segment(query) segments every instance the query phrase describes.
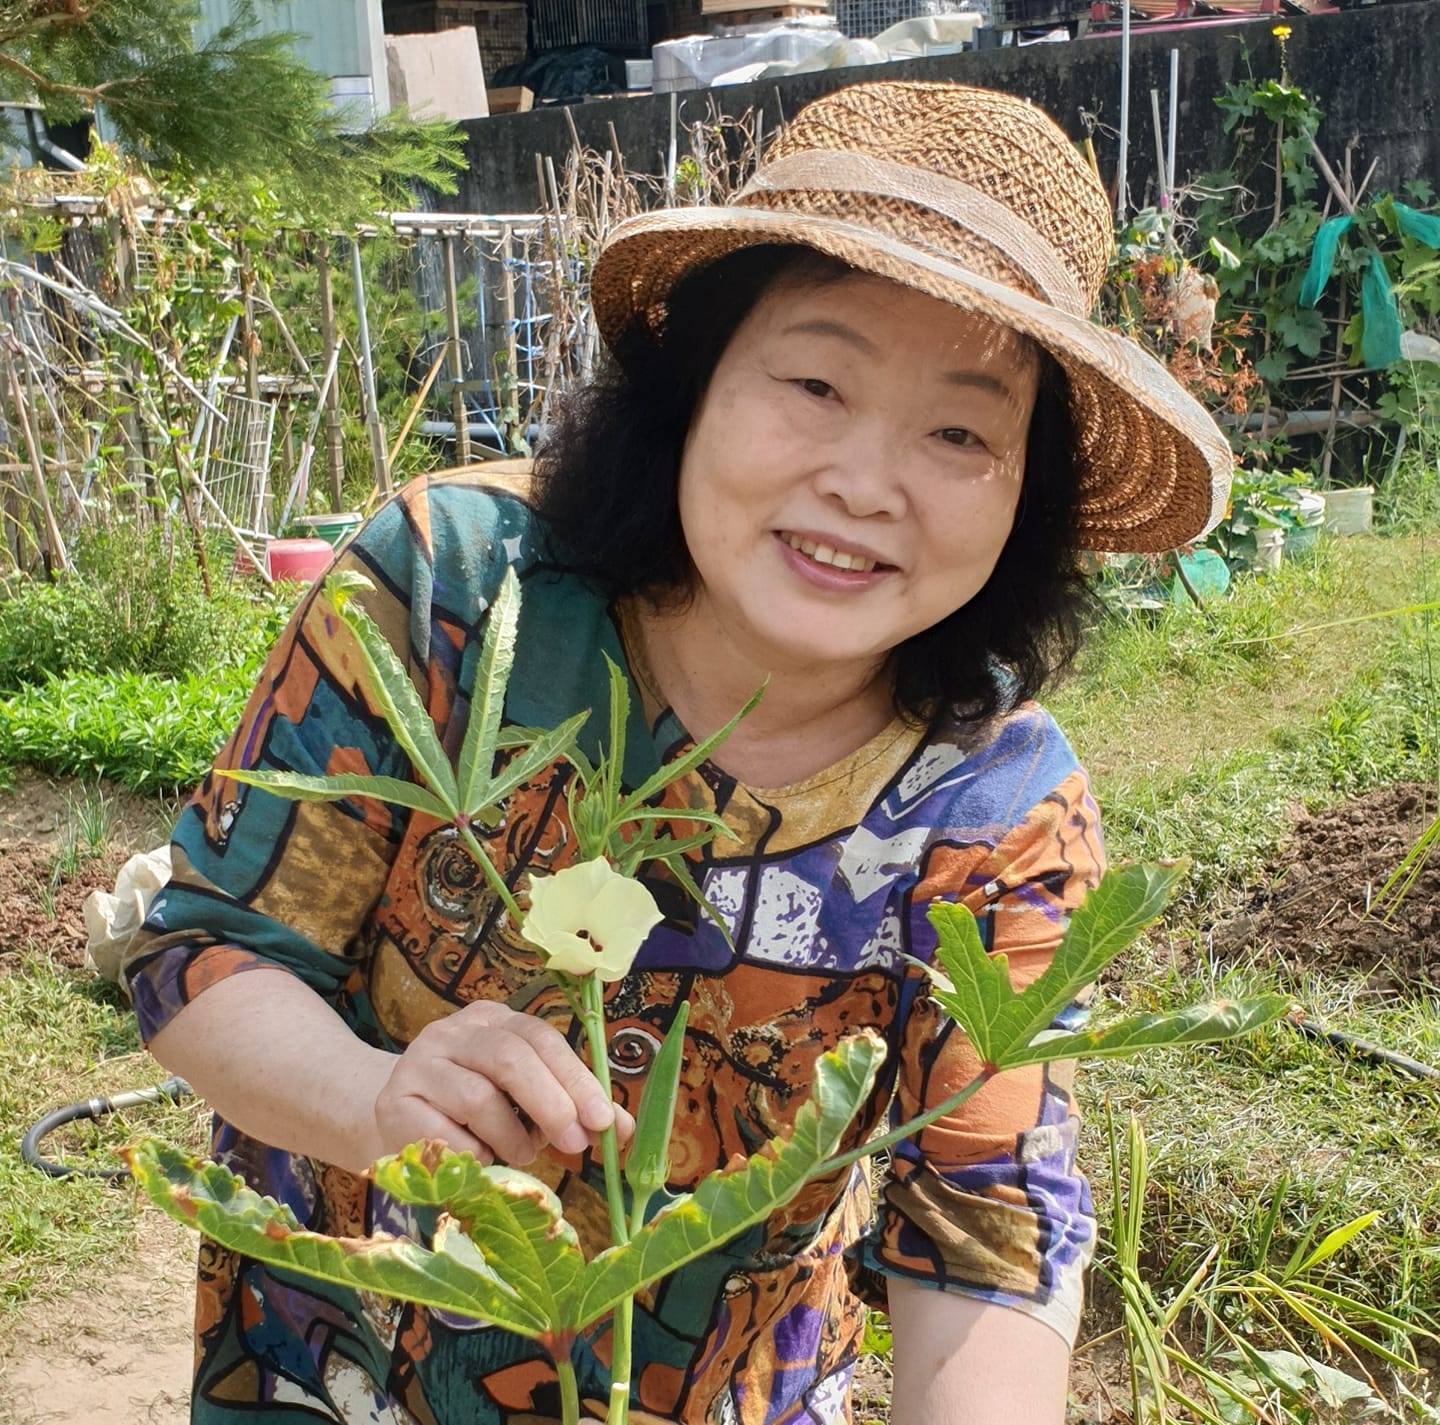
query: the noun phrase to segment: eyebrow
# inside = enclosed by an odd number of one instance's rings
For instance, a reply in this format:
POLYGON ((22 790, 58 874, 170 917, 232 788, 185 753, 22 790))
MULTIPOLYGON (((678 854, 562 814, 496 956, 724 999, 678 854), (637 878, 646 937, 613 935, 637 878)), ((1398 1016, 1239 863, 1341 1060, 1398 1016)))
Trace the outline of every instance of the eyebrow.
MULTIPOLYGON (((836 319, 812 318, 795 323, 785 329, 784 335, 808 335, 833 337, 846 341, 872 356, 879 356, 878 348, 860 332, 836 319)), ((978 389, 1012 401, 1015 394, 1010 385, 1001 379, 988 373, 964 371, 943 372, 942 378, 947 384, 978 389)))

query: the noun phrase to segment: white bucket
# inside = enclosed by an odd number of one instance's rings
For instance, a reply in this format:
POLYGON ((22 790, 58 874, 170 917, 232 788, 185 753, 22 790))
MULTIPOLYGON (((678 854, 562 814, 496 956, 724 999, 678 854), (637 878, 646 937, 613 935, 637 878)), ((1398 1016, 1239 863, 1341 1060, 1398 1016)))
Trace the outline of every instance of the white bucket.
POLYGON ((1281 567, 1284 551, 1285 531, 1277 528, 1263 527, 1255 529, 1253 536, 1256 548, 1253 567, 1256 572, 1275 572, 1281 567))
POLYGON ((1372 485, 1326 491, 1325 529, 1336 536, 1346 537, 1370 532, 1373 526, 1373 504, 1374 490, 1372 485))

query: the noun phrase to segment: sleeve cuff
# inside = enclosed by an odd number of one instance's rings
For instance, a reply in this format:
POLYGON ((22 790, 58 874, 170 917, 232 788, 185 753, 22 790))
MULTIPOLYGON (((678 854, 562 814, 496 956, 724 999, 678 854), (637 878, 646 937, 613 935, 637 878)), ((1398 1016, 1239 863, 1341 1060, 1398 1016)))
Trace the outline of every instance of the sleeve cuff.
POLYGON ((196 944, 191 940, 163 948, 149 954, 128 969, 126 983, 136 1015, 142 1041, 146 1046, 184 1007, 207 988, 235 974, 257 969, 283 969, 273 961, 234 944, 196 944))

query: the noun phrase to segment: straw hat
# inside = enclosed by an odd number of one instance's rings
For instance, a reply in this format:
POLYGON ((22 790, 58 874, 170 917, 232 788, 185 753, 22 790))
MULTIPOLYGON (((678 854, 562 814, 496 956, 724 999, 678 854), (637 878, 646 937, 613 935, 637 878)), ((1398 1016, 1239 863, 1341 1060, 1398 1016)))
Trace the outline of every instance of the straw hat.
POLYGON ((1219 521, 1225 506, 1234 458, 1211 416, 1156 361, 1133 342, 1090 321, 1113 245, 1110 206, 1094 173, 1056 125, 1037 108, 1009 95, 951 84, 892 81, 854 85, 822 97, 801 110, 768 149, 754 177, 727 207, 672 208, 634 217, 618 226, 596 262, 591 295, 600 331, 612 349, 662 336, 669 291, 689 272, 743 247, 774 243, 801 244, 1017 329, 1053 354, 1068 375, 1081 485, 1080 524, 1084 547, 1104 551, 1162 551, 1196 539, 1219 521))

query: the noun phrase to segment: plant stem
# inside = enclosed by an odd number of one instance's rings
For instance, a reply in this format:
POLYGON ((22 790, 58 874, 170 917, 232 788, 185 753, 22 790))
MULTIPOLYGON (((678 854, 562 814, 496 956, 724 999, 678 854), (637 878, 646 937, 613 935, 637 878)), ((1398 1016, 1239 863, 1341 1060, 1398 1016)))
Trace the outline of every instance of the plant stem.
POLYGON ((851 1150, 829 1159, 809 1176, 816 1178, 828 1175, 861 1159, 883 1151, 929 1126, 962 1105, 988 1081, 988 1076, 982 1074, 937 1105, 900 1126, 866 1142, 851 1150))
POLYGON ((510 889, 468 825, 461 825, 459 829, 467 849, 504 905, 516 929, 522 924, 524 917, 510 889))
POLYGON ((555 1365, 560 1389, 563 1425, 579 1425, 580 1420, 578 1387, 573 1363, 568 1355, 563 1358, 556 1357, 555 1365))
MULTIPOLYGON (((630 1390, 633 1296, 628 1296, 616 1305, 612 1320, 611 1388, 607 1416, 608 1425, 627 1425, 630 1390)), ((581 982, 584 1027, 590 1051, 592 1070, 607 1098, 613 1098, 605 1027, 603 987, 597 975, 591 974, 581 982)), ((630 1233, 624 1205, 623 1181, 619 1159, 618 1138, 613 1124, 600 1135, 607 1201, 613 1242, 617 1245, 628 1242, 630 1233)))
MULTIPOLYGON (((590 1052, 592 1070, 608 1100, 613 1098, 608 1058, 608 1043, 605 1032, 603 988, 597 976, 592 973, 582 981, 583 1022, 590 1052)), ((618 1246, 629 1240, 628 1224, 624 1207, 623 1185, 616 1132, 613 1123, 600 1135, 606 1192, 613 1243, 618 1246)))

